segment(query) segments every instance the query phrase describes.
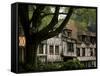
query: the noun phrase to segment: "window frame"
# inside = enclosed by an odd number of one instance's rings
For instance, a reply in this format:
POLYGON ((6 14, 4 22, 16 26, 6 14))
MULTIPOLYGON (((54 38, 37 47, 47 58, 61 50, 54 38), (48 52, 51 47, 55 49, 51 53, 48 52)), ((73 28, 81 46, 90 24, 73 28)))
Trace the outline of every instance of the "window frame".
POLYGON ((67 42, 67 51, 70 52, 74 52, 74 43, 70 42, 67 42))
POLYGON ((59 55, 59 45, 55 45, 55 55, 59 55))
POLYGON ((54 47, 55 46, 51 45, 49 47, 49 54, 52 55, 54 54, 54 47), (52 51, 51 49, 52 46, 52 51))

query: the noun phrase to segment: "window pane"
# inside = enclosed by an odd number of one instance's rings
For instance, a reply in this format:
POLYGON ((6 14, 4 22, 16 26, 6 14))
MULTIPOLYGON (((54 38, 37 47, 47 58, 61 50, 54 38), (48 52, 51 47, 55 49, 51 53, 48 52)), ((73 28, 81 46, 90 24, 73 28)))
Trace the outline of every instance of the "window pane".
POLYGON ((82 41, 85 42, 85 37, 86 36, 82 35, 82 41))
POLYGON ((58 55, 59 55, 59 46, 55 46, 55 54, 58 55))
POLYGON ((85 48, 82 48, 82 56, 85 56, 85 48))
POLYGON ((93 48, 90 48, 90 56, 93 56, 93 48))
POLYGON ((45 47, 45 54, 47 54, 47 44, 45 47))
POLYGON ((74 52, 74 50, 73 43, 69 43, 68 41, 67 48, 68 52, 74 52))
POLYGON ((54 46, 50 45, 50 55, 54 54, 53 53, 53 47, 54 46))
POLYGON ((68 37, 71 37, 71 32, 68 32, 68 37))
POLYGON ((77 56, 80 56, 80 48, 77 48, 76 52, 77 56))

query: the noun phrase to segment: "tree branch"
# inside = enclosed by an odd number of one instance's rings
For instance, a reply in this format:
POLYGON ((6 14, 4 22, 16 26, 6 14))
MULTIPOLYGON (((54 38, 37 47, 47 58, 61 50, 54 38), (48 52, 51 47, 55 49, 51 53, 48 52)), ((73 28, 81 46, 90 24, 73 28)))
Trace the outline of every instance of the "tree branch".
POLYGON ((56 6, 54 15, 51 21, 47 26, 46 28, 45 26, 43 30, 42 28, 42 30, 38 32, 39 36, 41 36, 46 33, 50 30, 53 30, 53 27, 58 23, 58 19, 59 11, 60 7, 57 7, 56 6))
MULTIPOLYGON (((31 24, 32 20, 34 22, 35 20, 35 23, 37 19, 39 19, 41 11, 46 7, 44 6, 38 5, 40 6, 37 6, 36 10, 33 12, 32 17, 29 23, 31 24)), ((38 22, 38 21, 37 20, 37 22, 38 22)))
POLYGON ((55 36, 59 34, 68 22, 73 12, 73 7, 71 7, 68 12, 67 16, 66 17, 60 26, 54 31, 48 32, 44 37, 42 40, 46 40, 47 39, 55 36))

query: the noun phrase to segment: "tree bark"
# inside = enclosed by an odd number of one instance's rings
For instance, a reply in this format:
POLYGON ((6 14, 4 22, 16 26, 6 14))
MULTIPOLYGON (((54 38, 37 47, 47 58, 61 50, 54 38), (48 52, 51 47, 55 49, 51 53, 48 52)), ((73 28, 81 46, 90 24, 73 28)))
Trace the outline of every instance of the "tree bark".
POLYGON ((37 51, 39 43, 38 45, 38 43, 34 43, 32 49, 33 47, 33 51, 32 55, 33 59, 31 60, 33 60, 32 67, 34 67, 35 72, 36 71, 38 66, 37 61, 37 51))
MULTIPOLYGON (((29 26, 31 25, 29 24, 29 17, 28 16, 29 13, 28 13, 28 6, 27 5, 21 5, 19 6, 19 18, 24 30, 25 38, 26 38, 26 46, 25 46, 25 67, 26 67, 26 69, 28 69, 31 70, 32 68, 36 70, 37 67, 37 47, 38 47, 38 43, 36 42, 37 41, 36 38, 34 38, 30 35, 30 29, 29 26), (35 41, 33 42, 33 40, 35 41), (27 65, 28 67, 26 67, 27 65), (32 38, 33 38, 33 39, 32 38)), ((34 36, 35 37, 35 36, 34 36)))
POLYGON ((26 46, 26 65, 28 70, 32 70, 36 71, 38 66, 37 63, 37 51, 39 43, 35 42, 36 43, 28 43, 26 46), (28 66, 27 67, 27 65, 28 65, 28 66))

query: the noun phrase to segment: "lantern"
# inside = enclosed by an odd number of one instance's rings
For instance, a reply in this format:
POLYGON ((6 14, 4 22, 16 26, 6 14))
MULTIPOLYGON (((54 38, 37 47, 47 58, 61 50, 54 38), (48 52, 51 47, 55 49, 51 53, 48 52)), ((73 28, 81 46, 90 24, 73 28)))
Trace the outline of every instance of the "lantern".
POLYGON ((19 46, 25 47, 26 41, 25 36, 19 36, 19 46))

